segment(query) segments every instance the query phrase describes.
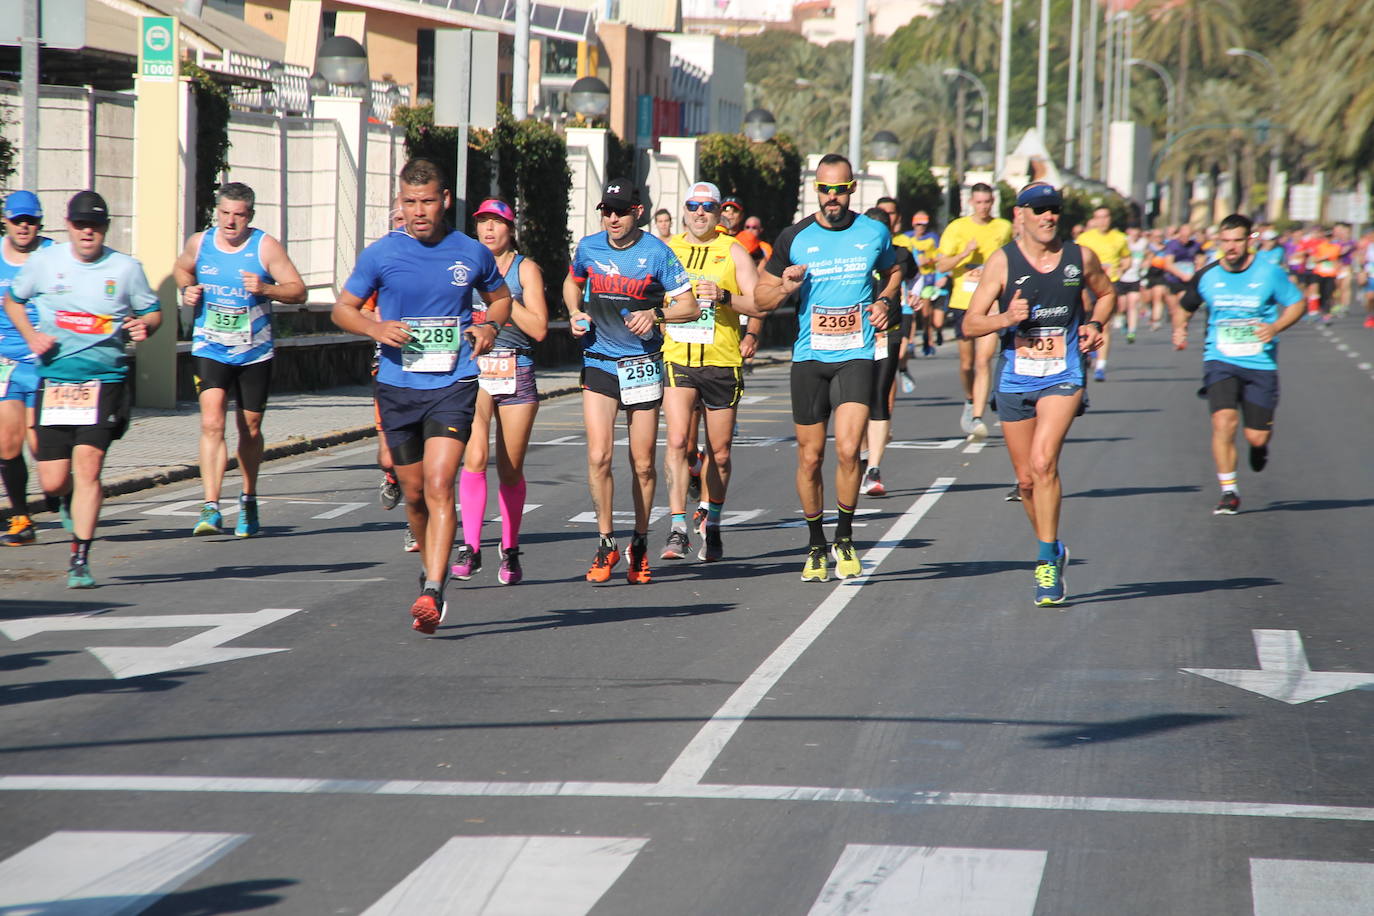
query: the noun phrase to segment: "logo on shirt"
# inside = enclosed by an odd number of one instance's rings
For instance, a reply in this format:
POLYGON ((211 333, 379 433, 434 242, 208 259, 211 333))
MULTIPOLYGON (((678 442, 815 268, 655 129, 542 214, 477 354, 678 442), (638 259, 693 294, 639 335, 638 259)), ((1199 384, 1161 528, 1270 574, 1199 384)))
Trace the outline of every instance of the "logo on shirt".
POLYGON ((1077 266, 1072 264, 1069 264, 1064 267, 1063 274, 1066 279, 1074 279, 1079 277, 1081 272, 1077 266))
POLYGON ((618 265, 613 262, 604 264, 593 259, 593 262, 601 273, 603 275, 608 277, 621 275, 618 265))
POLYGON ((869 243, 855 243, 854 246, 857 249, 861 251, 868 247, 869 243))
POLYGON ((819 252, 820 248, 817 246, 809 246, 806 250, 806 254, 811 254, 819 252))
POLYGON ((108 278, 105 280, 104 293, 106 299, 112 299, 116 296, 117 287, 116 280, 112 278, 108 278))
POLYGON ((220 272, 217 266, 213 265, 206 265, 201 267, 200 267, 198 271, 200 275, 207 276, 218 276, 220 272))
POLYGON ((452 278, 451 285, 460 287, 468 285, 470 267, 459 259, 447 269, 452 272, 452 278))
POLYGON ((1247 287, 1251 289, 1256 289, 1260 288, 1262 284, 1258 282, 1251 282, 1247 283, 1247 287))
POLYGON ((1030 275, 1023 275, 1015 280, 1015 285, 1020 286, 1028 279, 1030 275))
POLYGON ((637 263, 639 267, 645 267, 647 264, 647 258, 638 258, 637 263))

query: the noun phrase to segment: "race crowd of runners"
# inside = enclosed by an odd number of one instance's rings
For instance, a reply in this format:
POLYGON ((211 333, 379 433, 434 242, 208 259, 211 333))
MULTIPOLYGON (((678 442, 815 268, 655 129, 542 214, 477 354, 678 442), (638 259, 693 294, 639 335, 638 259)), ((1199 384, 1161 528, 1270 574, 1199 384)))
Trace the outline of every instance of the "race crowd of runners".
MULTIPOLYGON (((1110 352, 1168 324, 1175 348, 1187 348, 1190 320, 1205 313, 1201 360, 1220 498, 1213 513, 1234 514, 1239 507, 1237 431, 1242 432, 1252 472, 1265 468, 1278 398, 1277 336, 1303 318, 1319 322, 1361 306, 1374 329, 1374 235, 1354 240, 1348 225, 1279 231, 1234 213, 1208 229, 1117 227, 1103 206, 1083 226, 1065 227, 1060 190, 1036 181, 1016 191, 1011 221, 994 217, 995 193, 987 184, 970 188, 969 213, 940 228, 924 209, 904 219, 890 197, 861 215, 850 208, 856 179, 847 159, 832 153, 815 170, 815 211, 770 234, 743 201, 702 180, 691 187, 681 212, 646 213, 632 181, 616 178, 604 184, 598 206, 603 230, 578 241, 560 291, 571 334, 582 350, 581 406, 586 435, 588 485, 599 531, 585 579, 607 584, 624 559, 629 584, 649 584, 654 562, 723 559, 722 514, 730 489, 737 411, 765 321, 786 305, 793 334, 789 387, 797 446, 796 488, 808 535, 798 557, 802 580, 822 582, 863 573, 852 522, 859 498, 884 496, 881 459, 891 434, 896 392, 915 389, 910 363, 953 343, 963 400, 958 433, 976 443, 1000 425, 1016 480, 1005 498, 1021 502, 1036 540, 1033 601, 1063 604, 1069 551, 1060 539, 1059 457, 1070 426, 1087 409, 1089 385, 1108 380, 1110 352), (615 427, 622 413, 628 434, 632 526, 627 539, 613 527, 615 427), (662 466, 670 510, 667 531, 650 532, 662 430, 667 444, 662 466), (834 441, 833 536, 825 531, 827 441, 834 441)), ((493 450, 501 521, 496 576, 507 586, 522 581, 520 526, 526 494, 523 466, 539 404, 535 348, 551 331, 544 273, 517 245, 518 214, 506 200, 487 199, 475 209, 473 238, 446 224, 453 194, 439 165, 419 158, 403 166, 388 233, 362 251, 331 312, 340 329, 375 341, 375 396, 381 505, 407 513, 405 549, 422 555, 411 626, 432 634, 447 615, 446 588, 483 569, 482 530, 493 450)), ((68 203, 64 242, 45 237, 38 196, 19 189, 4 198, 0 269, 0 473, 14 511, 4 546, 34 544, 25 447, 33 455, 45 503, 72 535, 67 587, 94 588, 90 557, 102 500, 101 474, 106 452, 129 426, 129 344, 159 331, 163 312, 138 261, 104 244, 111 217, 100 194, 83 190, 68 203)), ((253 189, 233 182, 219 189, 212 228, 192 235, 172 269, 182 304, 193 310, 192 353, 201 416, 200 461, 205 502, 190 536, 224 534, 220 495, 228 462, 224 427, 233 399, 242 485, 234 536, 260 534, 257 492, 273 354, 272 303, 304 303, 307 291, 283 244, 255 227, 253 189)))

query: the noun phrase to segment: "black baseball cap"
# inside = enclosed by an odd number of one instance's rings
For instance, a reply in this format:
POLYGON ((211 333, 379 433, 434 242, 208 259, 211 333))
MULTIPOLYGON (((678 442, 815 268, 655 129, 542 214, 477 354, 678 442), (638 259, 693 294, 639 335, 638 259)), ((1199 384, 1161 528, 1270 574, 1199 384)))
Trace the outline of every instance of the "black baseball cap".
POLYGON ((597 209, 628 209, 639 204, 637 189, 633 181, 625 178, 616 178, 609 181, 604 185, 601 200, 597 209))
POLYGON ((74 222, 84 222, 108 224, 110 220, 108 207, 103 197, 93 190, 84 190, 73 196, 69 202, 67 209, 67 219, 74 222))
POLYGON ((732 206, 742 212, 744 209, 741 199, 735 195, 726 195, 722 202, 722 207, 732 206))

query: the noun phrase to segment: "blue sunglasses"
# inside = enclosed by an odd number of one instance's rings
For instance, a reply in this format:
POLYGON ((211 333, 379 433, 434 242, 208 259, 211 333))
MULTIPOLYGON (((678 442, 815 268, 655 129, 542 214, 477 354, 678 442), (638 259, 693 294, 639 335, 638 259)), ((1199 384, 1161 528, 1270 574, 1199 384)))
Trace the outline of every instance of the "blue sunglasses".
POLYGON ((708 213, 712 213, 716 212, 721 208, 718 203, 710 201, 685 201, 685 207, 690 212, 696 212, 703 209, 708 213))

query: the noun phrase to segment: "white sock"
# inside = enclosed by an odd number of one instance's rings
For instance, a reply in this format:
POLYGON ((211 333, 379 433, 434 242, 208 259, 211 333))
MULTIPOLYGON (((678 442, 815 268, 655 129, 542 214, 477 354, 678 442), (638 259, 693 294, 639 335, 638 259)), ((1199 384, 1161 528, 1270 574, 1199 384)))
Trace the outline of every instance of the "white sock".
POLYGON ((1237 472, 1233 471, 1228 473, 1218 473, 1217 478, 1221 489, 1223 493, 1230 492, 1238 495, 1237 476, 1237 472))

